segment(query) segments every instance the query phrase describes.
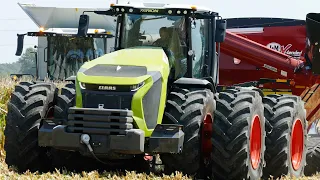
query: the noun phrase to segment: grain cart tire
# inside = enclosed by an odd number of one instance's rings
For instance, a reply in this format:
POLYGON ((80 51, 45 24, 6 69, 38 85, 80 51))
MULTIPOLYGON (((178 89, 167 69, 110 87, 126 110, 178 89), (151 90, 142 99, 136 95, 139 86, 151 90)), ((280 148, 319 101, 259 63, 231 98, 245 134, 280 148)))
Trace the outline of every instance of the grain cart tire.
POLYGON ((306 176, 310 176, 314 175, 319 172, 320 172, 320 135, 316 134, 317 135, 311 135, 308 137, 307 146, 307 151, 306 160, 307 164, 304 170, 304 172, 306 176))
POLYGON ((235 87, 233 88, 229 88, 218 94, 216 98, 217 106, 214 116, 212 142, 213 146, 212 157, 212 172, 215 179, 259 179, 262 175, 264 163, 265 139, 265 134, 264 109, 261 96, 257 90, 235 87))
POLYGON ((162 162, 165 166, 165 173, 172 173, 175 171, 180 171, 185 174, 198 176, 202 167, 208 165, 210 161, 210 155, 212 146, 211 139, 213 115, 215 108, 215 102, 213 94, 209 89, 193 90, 175 88, 169 94, 163 119, 163 123, 168 124, 179 124, 183 125, 183 132, 185 133, 182 153, 178 154, 162 154, 161 157, 162 162))
POLYGON ((270 175, 276 178, 286 175, 297 177, 299 177, 303 175, 305 165, 306 165, 307 124, 305 111, 303 102, 299 96, 287 95, 280 95, 274 94, 263 97, 263 100, 265 111, 266 124, 271 125, 266 130, 267 134, 266 139, 266 166, 264 169, 264 177, 269 179, 270 175), (292 148, 293 145, 296 148, 292 148))
POLYGON ((6 152, 6 158, 5 160, 8 166, 15 166, 19 172, 23 172, 29 169, 31 171, 46 171, 50 170, 50 158, 48 152, 48 148, 43 148, 38 146, 38 131, 41 119, 47 116, 54 102, 55 96, 57 89, 55 85, 50 83, 40 83, 34 84, 32 83, 22 82, 16 86, 15 89, 8 104, 8 113, 6 117, 5 140, 4 148, 6 152))

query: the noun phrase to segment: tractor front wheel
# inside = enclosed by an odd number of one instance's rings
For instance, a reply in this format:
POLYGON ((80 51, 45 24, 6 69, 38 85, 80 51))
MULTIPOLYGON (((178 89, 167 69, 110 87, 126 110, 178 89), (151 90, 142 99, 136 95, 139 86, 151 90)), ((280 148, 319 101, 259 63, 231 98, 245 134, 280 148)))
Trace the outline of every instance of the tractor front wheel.
POLYGON ((247 88, 235 87, 234 88, 230 88, 220 93, 217 97, 217 107, 214 118, 212 142, 213 146, 212 157, 212 170, 214 179, 261 179, 264 162, 265 138, 264 113, 262 99, 258 91, 247 88))
POLYGON ((175 171, 180 171, 188 175, 201 176, 209 164, 212 145, 211 142, 213 115, 215 108, 215 102, 213 94, 210 90, 205 89, 201 90, 192 90, 188 89, 174 88, 170 93, 168 97, 165 113, 163 119, 163 123, 168 124, 174 123, 183 125, 183 130, 185 134, 183 150, 181 154, 162 154, 161 159, 165 167, 166 173, 171 173, 175 171))
POLYGON ((15 89, 8 104, 8 113, 6 117, 5 138, 5 143, 4 148, 6 152, 6 158, 5 160, 8 166, 15 166, 21 173, 27 170, 34 171, 48 171, 51 167, 49 153, 47 148, 38 147, 38 132, 41 119, 51 115, 51 109, 57 89, 54 84, 41 82, 35 84, 28 82, 22 82, 16 86, 15 89))

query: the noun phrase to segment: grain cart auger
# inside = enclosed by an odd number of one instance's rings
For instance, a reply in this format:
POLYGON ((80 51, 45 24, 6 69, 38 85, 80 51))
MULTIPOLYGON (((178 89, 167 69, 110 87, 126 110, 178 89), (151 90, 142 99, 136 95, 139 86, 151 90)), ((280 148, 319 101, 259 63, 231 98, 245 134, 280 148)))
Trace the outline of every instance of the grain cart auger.
MULTIPOLYGON (((158 3, 141 3, 137 4, 112 4, 109 10, 93 12, 97 14, 116 17, 117 25, 115 45, 116 51, 85 63, 78 71, 75 83, 62 88, 60 93, 56 93, 56 88, 53 84, 47 83, 32 85, 24 83, 17 86, 9 103, 6 132, 6 146, 7 153, 6 162, 10 165, 15 165, 21 170, 43 168, 49 161, 48 152, 62 152, 75 151, 86 157, 91 157, 106 164, 131 164, 139 167, 138 161, 130 161, 138 158, 142 159, 145 153, 153 155, 159 154, 167 172, 180 171, 190 175, 209 176, 221 179, 257 179, 261 177, 264 160, 264 116, 262 98, 254 88, 230 88, 218 94, 216 90, 218 75, 218 58, 216 48, 225 38, 226 23, 217 13, 205 8, 183 5, 178 6, 158 3), (216 131, 213 137, 212 131, 216 131)), ((78 34, 85 37, 89 22, 89 15, 84 14, 80 17, 78 34)), ((53 160, 58 157, 64 160, 63 156, 54 156, 53 160)))

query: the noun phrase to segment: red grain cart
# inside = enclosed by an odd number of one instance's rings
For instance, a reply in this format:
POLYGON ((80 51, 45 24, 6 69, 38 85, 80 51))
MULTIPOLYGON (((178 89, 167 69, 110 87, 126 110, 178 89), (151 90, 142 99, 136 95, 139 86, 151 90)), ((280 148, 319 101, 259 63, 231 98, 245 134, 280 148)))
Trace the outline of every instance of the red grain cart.
MULTIPOLYGON (((222 87, 229 86, 255 86, 262 90, 264 95, 273 94, 290 94, 298 96, 305 102, 306 116, 309 131, 313 122, 320 117, 320 90, 319 85, 320 79, 318 75, 320 72, 320 64, 319 45, 320 35, 317 34, 320 29, 320 14, 309 13, 306 20, 271 18, 236 18, 227 20, 228 30, 225 41, 221 44, 220 77, 219 82, 222 87)), ((315 147, 320 147, 320 138, 316 136, 309 138, 309 144, 307 148, 303 145, 305 140, 302 140, 306 133, 299 126, 299 124, 291 124, 291 133, 287 134, 287 143, 291 145, 289 149, 288 158, 288 162, 292 164, 293 172, 298 170, 302 163, 304 163, 304 155, 307 151, 307 166, 305 173, 310 174, 320 170, 320 161, 313 158, 317 152, 315 147)), ((270 125, 281 129, 287 122, 276 122, 270 125)), ((287 153, 281 153, 275 154, 269 153, 275 159, 281 157, 287 153)), ((279 145, 284 142, 280 139, 282 136, 268 140, 275 141, 279 141, 279 145)), ((273 115, 276 117, 274 109, 278 108, 278 104, 273 107, 273 115)), ((281 95, 274 95, 275 99, 279 99, 281 95)))

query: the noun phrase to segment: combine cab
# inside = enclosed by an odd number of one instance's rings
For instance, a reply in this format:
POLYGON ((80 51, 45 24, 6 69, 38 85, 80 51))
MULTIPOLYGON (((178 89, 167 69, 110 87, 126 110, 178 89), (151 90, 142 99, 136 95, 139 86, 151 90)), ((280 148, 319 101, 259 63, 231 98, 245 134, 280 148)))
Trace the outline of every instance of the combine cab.
MULTIPOLYGON (((88 34, 86 37, 77 35, 78 27, 78 19, 83 11, 93 11, 97 9, 79 8, 68 8, 42 7, 25 4, 19 4, 23 10, 34 22, 39 27, 39 31, 35 32, 29 32, 22 34, 18 34, 17 49, 16 56, 20 56, 23 51, 23 43, 26 36, 38 38, 38 45, 35 46, 36 50, 36 69, 35 78, 39 80, 49 79, 54 80, 65 80, 71 76, 75 76, 77 71, 84 62, 89 61, 113 51, 113 47, 115 27, 114 18, 112 17, 107 18, 97 15, 93 15, 91 18, 91 22, 88 28, 88 34)), ((14 77, 22 76, 24 74, 14 74, 17 76, 11 75, 14 77)))

